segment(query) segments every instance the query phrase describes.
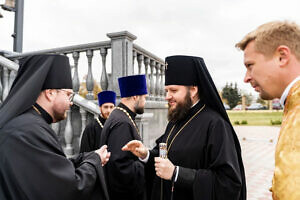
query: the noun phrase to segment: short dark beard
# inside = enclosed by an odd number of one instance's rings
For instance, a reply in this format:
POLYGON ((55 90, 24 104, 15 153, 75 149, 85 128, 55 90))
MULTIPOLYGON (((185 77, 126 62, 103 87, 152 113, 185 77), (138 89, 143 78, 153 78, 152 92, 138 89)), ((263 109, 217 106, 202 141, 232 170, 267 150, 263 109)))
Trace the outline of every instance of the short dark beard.
POLYGON ((189 89, 186 94, 183 102, 178 103, 176 107, 175 108, 171 110, 169 106, 168 111, 168 120, 172 122, 175 122, 185 118, 187 116, 188 112, 191 108, 192 106, 192 102, 191 97, 189 89))
POLYGON ((135 107, 136 113, 137 114, 143 114, 144 112, 144 108, 142 107, 137 107, 136 109, 135 107))
POLYGON ((65 119, 66 119, 67 115, 65 110, 65 113, 63 114, 59 113, 54 111, 53 113, 53 117, 55 120, 53 121, 57 122, 61 121, 65 119))
POLYGON ((104 119, 105 119, 109 118, 107 117, 101 112, 101 113, 100 117, 104 119))
POLYGON ((138 101, 135 105, 134 107, 136 114, 143 114, 144 112, 144 107, 139 107, 139 104, 140 100, 138 100, 138 101))

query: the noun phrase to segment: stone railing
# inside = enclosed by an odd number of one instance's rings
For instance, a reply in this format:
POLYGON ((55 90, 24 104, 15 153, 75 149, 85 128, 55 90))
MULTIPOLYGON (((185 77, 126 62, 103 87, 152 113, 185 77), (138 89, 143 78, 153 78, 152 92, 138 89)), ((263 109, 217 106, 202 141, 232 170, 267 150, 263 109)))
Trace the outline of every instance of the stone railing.
POLYGON ((112 33, 107 34, 111 41, 98 42, 37 51, 18 54, 14 53, 1 52, 5 56, 0 58, 0 104, 7 96, 10 87, 16 75, 18 59, 25 56, 43 53, 57 53, 67 55, 70 59, 72 67, 73 90, 77 94, 74 99, 74 105, 71 109, 66 120, 52 125, 67 155, 72 155, 78 152, 81 135, 87 123, 93 118, 98 116, 99 110, 93 94, 94 86, 94 80, 100 83, 102 90, 112 90, 116 92, 119 99, 119 90, 117 81, 118 77, 136 74, 146 74, 149 96, 147 97, 146 110, 145 114, 137 117, 137 123, 141 131, 145 143, 151 146, 154 140, 163 130, 166 123, 165 112, 166 114, 166 104, 164 100, 164 61, 153 54, 133 43, 137 37, 127 31, 112 33), (80 80, 81 71, 87 68, 86 85, 87 92, 86 99, 79 96, 80 80), (101 74, 93 73, 92 67, 96 67, 100 68, 101 74), (151 126, 151 133, 148 133, 148 126, 151 126), (107 59, 110 54, 112 59, 107 59), (154 120, 147 121, 153 117, 154 120), (8 62, 10 60, 15 62, 8 62))
POLYGON ((164 70, 165 68, 164 61, 147 51, 135 44, 134 43, 133 54, 133 60, 137 59, 138 69, 138 74, 142 74, 140 73, 146 74, 147 84, 147 88, 149 92, 149 99, 151 100, 155 100, 159 101, 164 99, 164 70))
MULTIPOLYGON (((95 76, 92 70, 92 65, 95 55, 100 54, 102 62, 100 69, 101 71, 101 76, 98 80, 103 90, 115 90, 119 96, 119 90, 117 80, 118 77, 136 74, 146 74, 147 80, 147 85, 149 93, 149 100, 163 101, 164 99, 163 79, 164 75, 164 61, 153 54, 147 51, 132 42, 137 38, 134 35, 124 30, 123 32, 111 33, 106 34, 111 40, 107 41, 85 44, 71 46, 37 51, 19 54, 4 55, 11 60, 16 60, 21 57, 43 53, 55 53, 64 54, 70 57, 71 64, 73 64, 73 86, 74 92, 78 93, 80 84, 78 70, 83 67, 78 65, 83 53, 86 57, 87 63, 81 64, 87 66, 88 71, 87 72, 86 85, 88 93, 86 98, 90 100, 94 99, 93 93, 94 85, 94 78, 95 76), (109 67, 111 73, 107 73, 107 58, 108 54, 111 54, 110 66, 109 67)), ((11 75, 11 79, 13 80, 13 75, 11 75)), ((96 62, 97 67, 100 65, 96 62)))

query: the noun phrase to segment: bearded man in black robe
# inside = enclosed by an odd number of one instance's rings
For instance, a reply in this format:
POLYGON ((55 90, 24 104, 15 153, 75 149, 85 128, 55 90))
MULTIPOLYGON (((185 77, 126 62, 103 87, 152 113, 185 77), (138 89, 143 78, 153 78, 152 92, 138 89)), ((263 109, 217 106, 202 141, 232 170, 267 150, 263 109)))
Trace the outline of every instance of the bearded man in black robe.
POLYGON ((169 105, 168 112, 168 116, 169 122, 163 135, 156 140, 157 145, 150 151, 139 141, 132 141, 123 147, 123 151, 130 151, 148 164, 146 164, 147 185, 152 183, 152 187, 148 188, 148 196, 155 200, 161 199, 166 200, 200 200, 246 200, 246 189, 245 176, 239 141, 230 122, 214 84, 208 72, 203 59, 198 57, 184 56, 172 56, 166 58, 165 69, 165 83, 166 99, 169 105), (159 143, 166 143, 167 159, 159 158, 159 143))
POLYGON ((145 100, 147 92, 146 80, 145 75, 136 75, 123 77, 118 79, 121 97, 121 102, 112 112, 106 122, 102 131, 101 140, 102 145, 106 144, 111 154, 110 160, 105 167, 106 176, 110 199, 113 200, 143 200, 145 196, 145 187, 144 164, 135 156, 130 152, 121 151, 121 148, 128 142, 132 140, 141 140, 141 136, 134 120, 135 120, 136 114, 142 114, 144 111, 145 100))
POLYGON ((51 128, 49 124, 65 119, 67 115, 66 112, 72 104, 74 94, 72 88, 72 82, 69 61, 68 57, 63 55, 35 55, 26 57, 20 60, 20 67, 16 78, 13 83, 8 96, 3 103, 0 109, 0 199, 3 200, 48 200, 59 199, 63 200, 88 199, 109 199, 103 173, 102 165, 108 161, 109 155, 105 145, 94 152, 79 154, 79 156, 70 160, 66 157, 55 133, 51 128))
POLYGON ((98 94, 98 100, 100 112, 101 113, 98 117, 98 118, 93 119, 86 127, 82 135, 80 148, 80 152, 89 152, 97 149, 100 147, 100 143, 101 133, 104 126, 104 124, 106 120, 115 106, 116 97, 116 93, 112 91, 103 91, 99 93, 98 94))

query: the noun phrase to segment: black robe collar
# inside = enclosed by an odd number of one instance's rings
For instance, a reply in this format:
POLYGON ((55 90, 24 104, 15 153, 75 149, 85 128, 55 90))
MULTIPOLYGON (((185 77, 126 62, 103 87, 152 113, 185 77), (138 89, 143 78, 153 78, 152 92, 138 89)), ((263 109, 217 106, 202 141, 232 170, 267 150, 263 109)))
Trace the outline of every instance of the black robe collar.
POLYGON ((119 103, 118 107, 125 109, 129 114, 131 116, 132 120, 135 120, 136 114, 137 113, 135 113, 128 108, 127 106, 122 103, 119 103))
POLYGON ((41 106, 36 103, 34 105, 38 110, 41 114, 42 118, 49 124, 53 123, 53 120, 51 116, 49 116, 51 115, 47 113, 41 106))
POLYGON ((106 120, 107 119, 105 119, 100 115, 99 114, 98 118, 100 122, 104 125, 104 124, 106 120))

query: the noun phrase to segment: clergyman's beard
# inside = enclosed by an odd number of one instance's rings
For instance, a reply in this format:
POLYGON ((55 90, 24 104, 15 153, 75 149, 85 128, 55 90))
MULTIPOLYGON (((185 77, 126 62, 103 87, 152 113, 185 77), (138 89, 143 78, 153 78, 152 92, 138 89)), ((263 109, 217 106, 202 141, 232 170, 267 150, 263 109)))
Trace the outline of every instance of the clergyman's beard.
POLYGON ((139 114, 143 114, 144 112, 144 108, 143 107, 140 107, 136 108, 136 113, 139 114))
POLYGON ((174 122, 178 121, 184 118, 185 118, 192 106, 192 101, 190 97, 190 92, 188 91, 185 97, 183 102, 177 103, 177 106, 173 109, 172 110, 170 106, 168 109, 168 120, 174 122))
POLYGON ((144 112, 144 107, 139 106, 139 100, 135 105, 135 110, 136 114, 143 114, 144 112))
POLYGON ((101 110, 101 116, 103 119, 107 119, 109 116, 109 114, 103 113, 101 110))
POLYGON ((53 113, 54 117, 54 119, 57 123, 58 122, 62 120, 66 119, 67 115, 67 111, 66 111, 62 114, 63 113, 59 113, 54 111, 53 113))

